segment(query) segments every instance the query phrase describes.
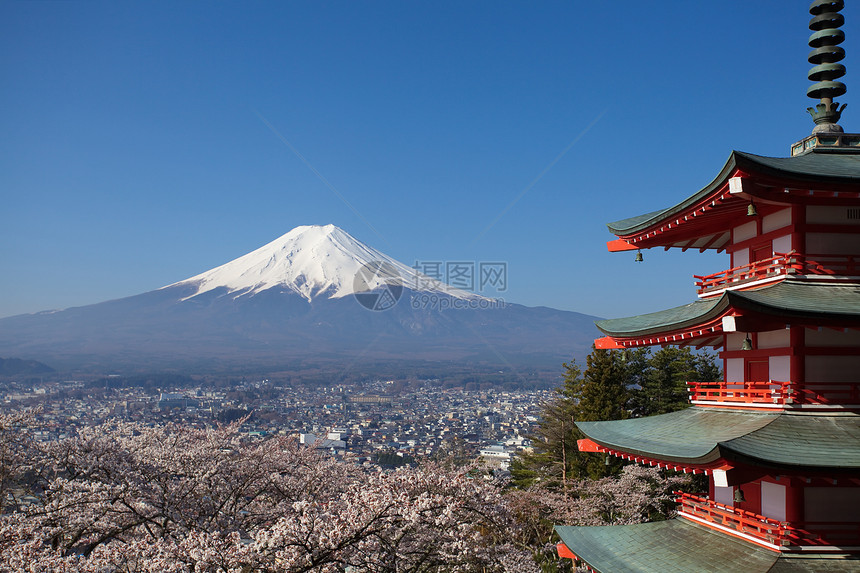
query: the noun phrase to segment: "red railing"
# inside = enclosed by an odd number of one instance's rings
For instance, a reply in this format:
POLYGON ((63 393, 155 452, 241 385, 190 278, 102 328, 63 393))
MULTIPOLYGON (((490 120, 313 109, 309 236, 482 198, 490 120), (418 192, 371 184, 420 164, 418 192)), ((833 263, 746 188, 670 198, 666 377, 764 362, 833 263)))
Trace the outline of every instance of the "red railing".
POLYGON ((860 256, 844 255, 801 255, 797 253, 776 253, 773 257, 757 261, 713 274, 701 276, 694 275, 698 294, 742 286, 748 283, 761 280, 782 277, 788 275, 860 276, 860 256))
POLYGON ((746 382, 687 382, 690 401, 703 401, 723 403, 733 403, 774 404, 783 405, 791 402, 792 394, 791 385, 787 382, 768 381, 762 382, 754 381, 746 382))
POLYGON ((761 404, 791 406, 816 405, 821 406, 860 406, 860 385, 848 383, 806 382, 802 384, 780 381, 748 381, 744 382, 687 382, 691 402, 710 402, 729 405, 738 405, 743 404, 754 405, 761 404))
POLYGON ((786 275, 796 270, 797 261, 796 257, 785 254, 778 254, 773 257, 705 276, 694 275, 699 294, 738 286, 758 280, 786 275))
POLYGON ((706 522, 734 530, 740 533, 748 535, 779 547, 787 546, 791 544, 790 528, 777 520, 769 518, 744 510, 720 504, 705 498, 686 493, 674 492, 681 495, 676 500, 680 505, 678 509, 679 513, 696 517, 706 522))
POLYGON ((848 276, 855 277, 860 275, 860 256, 844 255, 805 255, 794 254, 792 257, 797 259, 797 265, 802 274, 848 276))
POLYGON ((860 522, 797 522, 791 523, 783 522, 741 509, 717 503, 706 498, 676 491, 676 501, 680 504, 678 510, 680 514, 695 517, 708 523, 735 531, 763 541, 786 550, 794 548, 813 546, 824 548, 860 548, 860 522))

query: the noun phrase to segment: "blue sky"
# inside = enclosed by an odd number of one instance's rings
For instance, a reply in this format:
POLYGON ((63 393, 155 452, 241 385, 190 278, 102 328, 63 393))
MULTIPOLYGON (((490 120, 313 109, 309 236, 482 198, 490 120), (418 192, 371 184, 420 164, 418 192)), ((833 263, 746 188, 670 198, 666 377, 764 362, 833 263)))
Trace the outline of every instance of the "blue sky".
MULTIPOLYGON (((505 300, 612 317, 658 310, 693 300, 692 276, 727 269, 728 255, 648 251, 643 264, 633 264, 633 253, 607 253, 605 223, 668 206, 708 184, 734 149, 772 156, 787 156, 789 145, 812 132, 806 91, 808 1, 618 2, 1 2, 0 16, 0 316, 82 305, 144 292, 192 276, 252 250, 299 225, 332 223, 401 261, 507 261, 509 280, 505 300)), ((839 100, 849 104, 841 122, 847 131, 860 131, 856 99, 857 5, 845 8, 848 94, 839 100)))

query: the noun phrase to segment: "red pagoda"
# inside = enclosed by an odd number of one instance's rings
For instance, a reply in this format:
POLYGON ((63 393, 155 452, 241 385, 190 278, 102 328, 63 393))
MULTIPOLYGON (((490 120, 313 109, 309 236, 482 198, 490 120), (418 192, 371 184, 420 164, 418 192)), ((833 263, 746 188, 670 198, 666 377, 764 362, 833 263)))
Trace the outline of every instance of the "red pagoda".
POLYGON ((842 0, 816 0, 810 7, 810 96, 821 101, 809 110, 816 124, 812 135, 791 146, 790 158, 770 158, 734 151, 713 182, 670 208, 608 224, 617 239, 609 242, 609 251, 637 251, 654 247, 724 251, 730 255, 730 269, 696 278, 698 298, 692 303, 656 313, 602 321, 597 325, 607 336, 596 341, 596 348, 621 349, 660 345, 720 348, 725 381, 718 383, 688 382, 691 406, 681 411, 644 418, 577 424, 587 438, 580 441, 580 449, 677 471, 708 476, 708 493, 679 495, 677 517, 666 521, 622 526, 588 527, 558 526, 560 556, 572 558, 589 571, 734 572, 860 572, 860 134, 846 134, 838 124, 842 108, 832 99, 846 93, 845 85, 837 81, 844 73, 842 0))

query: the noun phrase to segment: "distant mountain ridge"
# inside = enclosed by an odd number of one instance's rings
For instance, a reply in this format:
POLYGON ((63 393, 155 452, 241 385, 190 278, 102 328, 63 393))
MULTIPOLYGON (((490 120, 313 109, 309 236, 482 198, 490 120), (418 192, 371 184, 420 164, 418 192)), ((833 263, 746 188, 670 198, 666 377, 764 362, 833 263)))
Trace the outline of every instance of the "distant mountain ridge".
POLYGON ((333 225, 299 227, 248 254, 193 277, 143 294, 86 306, 0 319, 0 354, 43 360, 58 369, 132 371, 147 369, 185 369, 190 371, 295 370, 326 364, 341 370, 374 370, 397 364, 467 364, 526 372, 532 367, 551 368, 575 357, 584 358, 598 332, 592 322, 598 317, 541 307, 531 308, 491 299, 435 281, 358 240, 333 225), (383 310, 371 310, 366 298, 379 292, 383 310))
POLYGON ((54 372, 54 369, 47 365, 34 360, 24 360, 17 358, 0 358, 0 376, 14 376, 27 375, 46 374, 54 372))

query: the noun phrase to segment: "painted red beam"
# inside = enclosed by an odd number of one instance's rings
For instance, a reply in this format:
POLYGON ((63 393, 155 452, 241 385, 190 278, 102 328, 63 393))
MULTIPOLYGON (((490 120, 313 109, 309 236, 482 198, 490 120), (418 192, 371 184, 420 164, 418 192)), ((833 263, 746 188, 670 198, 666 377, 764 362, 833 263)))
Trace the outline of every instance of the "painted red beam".
POLYGON ((663 345, 682 345, 697 344, 703 341, 708 341, 717 336, 721 336, 723 331, 721 322, 722 316, 715 320, 683 331, 672 331, 639 337, 624 338, 604 337, 594 341, 595 348, 608 350, 663 345))
POLYGON ((720 461, 710 464, 706 467, 683 464, 684 463, 669 462, 616 450, 602 446, 590 439, 586 438, 577 440, 577 447, 579 451, 593 453, 603 453, 645 465, 696 474, 700 473, 709 474, 716 467, 720 467, 724 462, 720 461))
POLYGON ((611 337, 606 336, 595 340, 594 345, 596 349, 604 349, 608 350, 617 349, 624 349, 625 347, 617 342, 611 337))
POLYGON ((560 558, 567 558, 575 560, 578 560, 578 558, 563 542, 559 542, 556 546, 557 552, 560 558))
POLYGON ((627 251, 636 250, 640 247, 633 245, 622 239, 615 239, 607 242, 607 247, 609 252, 620 252, 627 251))
POLYGON ((603 448, 593 441, 586 438, 577 440, 577 447, 580 452, 598 453, 606 450, 603 448))

